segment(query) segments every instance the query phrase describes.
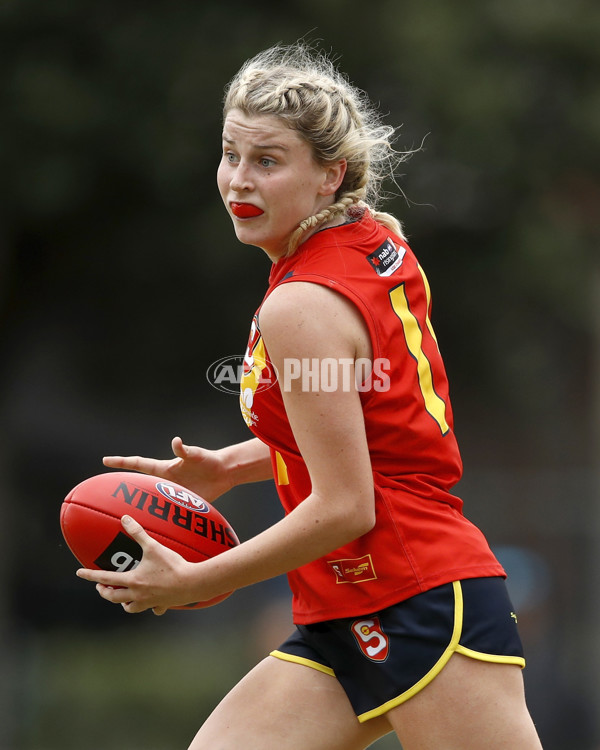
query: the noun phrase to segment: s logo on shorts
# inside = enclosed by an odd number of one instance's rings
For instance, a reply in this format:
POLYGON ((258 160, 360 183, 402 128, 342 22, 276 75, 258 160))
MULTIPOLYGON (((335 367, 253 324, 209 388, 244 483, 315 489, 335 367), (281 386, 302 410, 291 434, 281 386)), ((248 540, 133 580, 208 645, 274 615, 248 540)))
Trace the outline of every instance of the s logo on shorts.
POLYGON ((358 645, 364 655, 372 661, 382 662, 387 659, 389 652, 389 640, 383 631, 378 617, 356 620, 351 624, 351 629, 356 639, 358 645))

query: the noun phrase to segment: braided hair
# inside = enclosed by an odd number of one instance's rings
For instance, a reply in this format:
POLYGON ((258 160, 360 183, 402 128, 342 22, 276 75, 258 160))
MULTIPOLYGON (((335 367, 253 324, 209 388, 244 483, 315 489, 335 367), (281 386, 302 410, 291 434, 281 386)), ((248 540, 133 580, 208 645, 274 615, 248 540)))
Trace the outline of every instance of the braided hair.
POLYGON ((382 124, 380 115, 370 103, 365 93, 354 86, 339 72, 327 56, 300 43, 288 46, 277 45, 260 53, 246 62, 225 89, 224 117, 235 108, 249 116, 273 115, 282 119, 311 146, 315 160, 322 166, 346 158, 347 168, 343 180, 335 195, 335 202, 317 214, 302 221, 290 238, 289 255, 296 249, 306 231, 324 224, 337 216, 356 218, 369 209, 376 221, 403 237, 401 224, 393 215, 375 210, 381 199, 381 184, 388 177, 393 178, 396 165, 406 157, 393 149, 395 128, 382 124))

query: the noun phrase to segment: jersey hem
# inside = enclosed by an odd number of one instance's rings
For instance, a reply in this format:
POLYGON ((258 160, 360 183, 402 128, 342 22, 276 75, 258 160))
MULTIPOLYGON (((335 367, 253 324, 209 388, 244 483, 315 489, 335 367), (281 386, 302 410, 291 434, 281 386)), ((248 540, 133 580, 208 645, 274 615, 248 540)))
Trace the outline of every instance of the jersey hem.
POLYGON ((358 617, 374 613, 378 611, 440 586, 460 580, 465 580, 473 578, 492 578, 499 577, 506 578, 506 573, 499 564, 489 566, 465 569, 444 571, 443 575, 433 576, 415 583, 409 587, 390 592, 379 599, 372 599, 361 607, 350 605, 346 608, 333 611, 322 610, 308 613, 293 608, 293 624, 306 625, 347 617, 358 617))

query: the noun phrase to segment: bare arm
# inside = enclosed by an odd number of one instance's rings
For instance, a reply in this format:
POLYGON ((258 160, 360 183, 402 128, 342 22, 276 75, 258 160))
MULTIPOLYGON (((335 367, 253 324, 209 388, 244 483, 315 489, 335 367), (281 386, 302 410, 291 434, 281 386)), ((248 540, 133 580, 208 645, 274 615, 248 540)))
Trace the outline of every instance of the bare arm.
MULTIPOLYGON (((352 377, 346 388, 339 388, 333 392, 302 390, 300 379, 283 389, 284 404, 297 442, 311 477, 313 491, 300 505, 279 522, 243 544, 203 563, 193 564, 175 558, 141 531, 135 535, 145 548, 142 563, 133 571, 120 574, 86 570, 84 577, 101 583, 100 592, 106 599, 123 604, 127 611, 135 612, 152 607, 158 611, 190 601, 207 600, 221 594, 289 571, 318 558, 369 531, 374 523, 375 516, 372 474, 360 400, 352 377), (154 568, 144 564, 148 547, 159 561, 154 568), (126 588, 106 589, 118 585, 126 588)), ((261 329, 271 358, 281 373, 286 358, 307 359, 332 357, 347 362, 356 360, 358 343, 364 335, 364 323, 346 300, 326 288, 310 284, 293 283, 282 286, 269 297, 261 312, 261 329)))

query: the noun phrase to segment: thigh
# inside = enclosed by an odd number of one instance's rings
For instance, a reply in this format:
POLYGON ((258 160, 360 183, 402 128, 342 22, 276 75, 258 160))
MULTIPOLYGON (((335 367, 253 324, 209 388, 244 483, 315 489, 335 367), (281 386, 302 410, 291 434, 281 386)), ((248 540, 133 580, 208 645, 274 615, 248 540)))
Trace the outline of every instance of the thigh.
POLYGON ((521 667, 515 665, 484 662, 455 653, 434 680, 410 700, 390 711, 387 715, 405 750, 473 750, 538 750, 542 748, 525 702, 521 667))
POLYGON ((392 729, 385 716, 361 724, 354 713, 347 697, 336 678, 307 666, 268 657, 252 670, 219 704, 201 728, 188 750, 264 750, 271 747, 280 750, 362 750, 392 729))

